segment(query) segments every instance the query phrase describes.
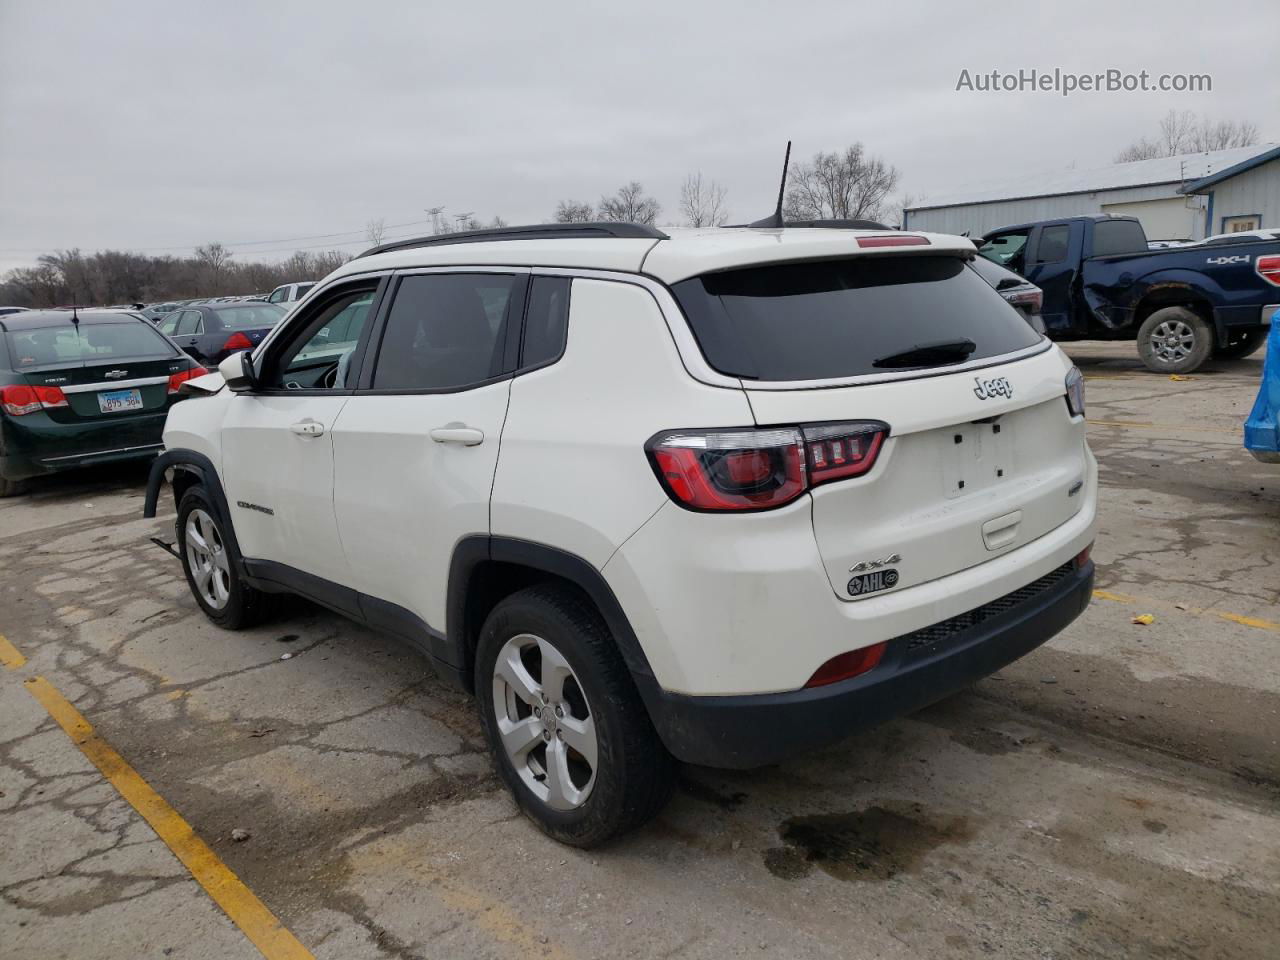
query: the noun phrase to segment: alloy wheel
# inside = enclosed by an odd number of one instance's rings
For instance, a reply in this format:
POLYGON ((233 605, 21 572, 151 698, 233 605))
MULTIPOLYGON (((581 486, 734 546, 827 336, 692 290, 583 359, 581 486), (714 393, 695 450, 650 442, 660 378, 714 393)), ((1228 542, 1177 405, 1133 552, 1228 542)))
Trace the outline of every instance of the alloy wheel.
POLYGON ((1195 345, 1195 332, 1189 325, 1180 320, 1168 320, 1160 323, 1152 332, 1150 339, 1154 355, 1162 362, 1171 364, 1180 362, 1189 356, 1195 345))
POLYGON ((215 521, 204 509, 196 508, 188 514, 185 529, 185 544, 188 563, 195 586, 201 598, 213 609, 220 610, 225 607, 230 597, 231 571, 225 544, 215 521))
POLYGON ((598 744, 595 723, 579 679, 562 654, 547 640, 525 632, 509 639, 500 650, 493 669, 493 705, 503 749, 522 781, 536 797, 559 812, 573 810, 585 804, 594 786, 598 761, 598 744))

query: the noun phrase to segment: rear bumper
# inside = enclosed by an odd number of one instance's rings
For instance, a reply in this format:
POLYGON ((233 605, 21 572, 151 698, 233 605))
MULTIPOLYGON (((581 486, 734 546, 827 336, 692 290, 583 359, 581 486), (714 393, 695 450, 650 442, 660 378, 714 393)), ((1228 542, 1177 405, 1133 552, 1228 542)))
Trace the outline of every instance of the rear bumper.
POLYGON ((155 412, 97 422, 66 424, 56 423, 43 413, 34 413, 22 418, 0 417, 0 476, 12 481, 105 463, 153 457, 163 450, 162 435, 168 408, 155 412))
POLYGON ((830 686, 774 694, 702 697, 669 693, 639 677, 651 718, 668 749, 683 762, 723 768, 751 768, 787 759, 798 753, 828 745, 864 729, 921 708, 971 684, 1035 649, 1071 623, 1089 603, 1095 571, 1092 561, 1077 569, 1072 563, 978 609, 891 641, 880 664, 868 673, 830 686))

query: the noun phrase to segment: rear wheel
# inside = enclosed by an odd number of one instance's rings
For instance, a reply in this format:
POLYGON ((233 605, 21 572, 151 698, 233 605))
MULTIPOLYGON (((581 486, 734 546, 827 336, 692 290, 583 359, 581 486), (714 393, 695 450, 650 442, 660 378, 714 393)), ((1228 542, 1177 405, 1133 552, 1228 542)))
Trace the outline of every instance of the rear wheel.
POLYGON ((1247 357, 1258 349, 1267 338, 1269 332, 1265 329, 1259 329, 1230 334, 1227 346, 1214 348, 1214 354, 1215 358, 1232 360, 1247 357))
POLYGON ((1141 325, 1137 338, 1138 353, 1146 368, 1161 373, 1185 373, 1193 371, 1203 364, 1210 355, 1213 345, 1213 331, 1207 322, 1194 312, 1184 307, 1173 306, 1154 311, 1141 325))
POLYGON ((259 622, 268 611, 268 596, 243 582, 238 572, 239 558, 204 487, 197 485, 189 489, 181 498, 176 525, 179 551, 187 580, 193 596, 205 615, 216 624, 227 629, 238 630, 259 622))
POLYGON ((569 589, 536 586, 511 595, 496 606, 482 628, 476 659, 477 696, 486 732, 502 776, 521 809, 549 836, 576 847, 592 847, 643 823, 658 813, 672 794, 675 763, 660 742, 622 658, 598 612, 569 589))

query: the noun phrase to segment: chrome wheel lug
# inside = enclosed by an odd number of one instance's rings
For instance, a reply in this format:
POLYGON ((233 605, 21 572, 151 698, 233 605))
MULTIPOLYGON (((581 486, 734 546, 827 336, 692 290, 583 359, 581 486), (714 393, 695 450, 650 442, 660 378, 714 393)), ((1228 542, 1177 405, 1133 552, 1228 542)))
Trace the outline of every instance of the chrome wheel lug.
POLYGON ((563 718, 564 714, 563 708, 560 706, 555 706, 555 716, 558 718, 563 718))

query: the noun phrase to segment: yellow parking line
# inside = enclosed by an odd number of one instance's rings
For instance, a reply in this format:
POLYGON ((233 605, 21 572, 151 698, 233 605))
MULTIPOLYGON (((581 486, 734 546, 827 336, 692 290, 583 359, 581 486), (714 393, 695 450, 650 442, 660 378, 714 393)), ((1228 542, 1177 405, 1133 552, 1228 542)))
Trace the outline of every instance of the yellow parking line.
POLYGON ((26 657, 7 640, 4 635, 0 634, 0 663, 7 669, 14 670, 23 666, 27 661, 26 657))
POLYGON ((1123 603, 1139 603, 1161 607, 1173 606, 1180 612, 1200 616, 1211 616, 1257 629, 1280 633, 1280 623, 1264 619, 1245 616, 1207 608, 1200 608, 1185 606, 1180 607, 1167 601, 1150 598, 1143 598, 1096 589, 1092 592, 1095 598, 1123 603))
POLYGON ((1101 599, 1124 603, 1133 602, 1135 598, 1127 595, 1114 593, 1104 590, 1096 589, 1092 592, 1094 597, 1101 599))
POLYGON ((225 912, 267 960, 314 960, 313 956, 194 831, 186 822, 112 747, 99 737, 84 717, 43 677, 37 676, 24 681, 28 690, 102 774, 150 825, 211 897, 225 912))
POLYGON ((1280 623, 1219 611, 1205 611, 1223 619, 1243 625, 1275 632, 1280 632, 1280 623))

